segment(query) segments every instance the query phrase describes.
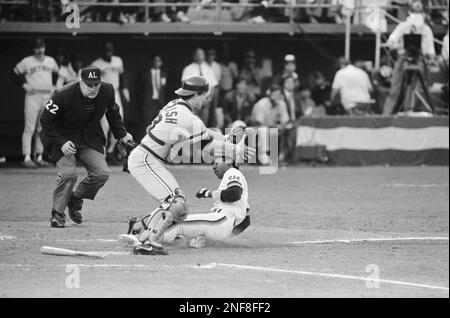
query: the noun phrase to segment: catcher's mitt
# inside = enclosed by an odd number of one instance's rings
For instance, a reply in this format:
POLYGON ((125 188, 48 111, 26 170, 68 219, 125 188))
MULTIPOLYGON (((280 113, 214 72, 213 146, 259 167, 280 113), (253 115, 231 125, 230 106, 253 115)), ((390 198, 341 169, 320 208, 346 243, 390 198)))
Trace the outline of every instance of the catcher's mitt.
POLYGON ((125 144, 122 140, 118 140, 117 144, 117 148, 122 158, 122 163, 123 171, 129 173, 128 166, 128 157, 132 150, 137 147, 138 144, 134 141, 130 141, 126 143, 125 144))

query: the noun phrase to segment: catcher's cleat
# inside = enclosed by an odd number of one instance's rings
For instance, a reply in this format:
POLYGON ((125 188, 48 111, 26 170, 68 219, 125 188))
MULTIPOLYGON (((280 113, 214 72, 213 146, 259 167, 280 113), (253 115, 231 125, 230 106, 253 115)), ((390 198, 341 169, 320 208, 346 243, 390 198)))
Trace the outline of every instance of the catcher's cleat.
POLYGON ((160 248, 155 246, 151 244, 141 244, 143 245, 135 246, 133 249, 133 254, 138 255, 168 255, 168 254, 162 247, 160 248))
POLYGON ((53 210, 52 212, 51 223, 51 227, 58 228, 64 228, 65 226, 65 215, 57 212, 53 210))
POLYGON ((39 167, 31 160, 26 160, 22 162, 22 166, 28 169, 36 169, 39 167))
POLYGON ((69 213, 69 216, 73 222, 77 224, 81 224, 82 222, 82 217, 81 213, 83 202, 83 200, 74 196, 74 194, 72 194, 69 200, 67 205, 69 213))

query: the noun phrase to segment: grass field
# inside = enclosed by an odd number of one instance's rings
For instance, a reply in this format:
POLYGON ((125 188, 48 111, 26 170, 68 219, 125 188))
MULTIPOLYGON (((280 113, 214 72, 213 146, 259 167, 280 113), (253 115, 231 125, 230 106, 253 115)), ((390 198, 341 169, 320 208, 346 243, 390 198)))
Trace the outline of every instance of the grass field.
MULTIPOLYGON (((449 297, 449 167, 374 167, 352 168, 303 167, 281 168, 275 175, 259 175, 257 168, 243 167, 249 183, 252 226, 240 236, 223 243, 212 243, 202 249, 170 249, 168 256, 145 256, 123 255, 130 251, 115 239, 127 229, 126 217, 140 215, 154 208, 156 204, 130 176, 113 167, 110 179, 94 201, 85 201, 83 225, 74 225, 69 220, 65 229, 53 229, 49 227, 52 193, 55 182, 55 168, 33 171, 18 169, 0 169, 0 296, 5 297, 449 297), (40 247, 45 245, 87 251, 105 251, 118 252, 101 259, 40 255, 40 247)), ((209 167, 175 167, 174 173, 182 187, 188 191, 192 212, 207 212, 211 201, 194 199, 194 192, 204 185, 213 188, 219 183, 209 167)))

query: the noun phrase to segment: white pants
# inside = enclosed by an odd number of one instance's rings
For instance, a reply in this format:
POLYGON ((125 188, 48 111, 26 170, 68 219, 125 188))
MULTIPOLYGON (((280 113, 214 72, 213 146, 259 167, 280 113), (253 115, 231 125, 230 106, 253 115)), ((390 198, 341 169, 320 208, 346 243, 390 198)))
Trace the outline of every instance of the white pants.
MULTIPOLYGON (((100 123, 103 131, 105 135, 107 141, 106 148, 107 153, 112 152, 114 149, 114 145, 115 147, 116 140, 112 134, 110 136, 110 127, 105 114, 101 119, 100 123)), ((120 116, 121 114, 122 119, 124 119, 123 107, 121 99, 119 90, 115 88, 115 101, 119 108, 120 116)))
POLYGON ((205 236, 207 240, 220 241, 230 237, 232 234, 235 218, 233 212, 229 210, 221 208, 213 208, 211 213, 195 214, 189 214, 183 222, 177 223, 167 229, 164 234, 163 241, 165 243, 171 244, 177 235, 182 235, 190 239, 201 235, 205 236))
POLYGON ((43 147, 40 139, 39 134, 41 130, 40 119, 41 114, 44 108, 50 97, 50 94, 37 93, 35 94, 25 94, 24 121, 24 129, 22 137, 22 155, 31 155, 32 151, 32 142, 33 136, 35 141, 35 149, 34 153, 41 154, 43 151, 43 147))
POLYGON ((163 202, 166 197, 173 194, 175 189, 179 187, 178 183, 174 177, 160 160, 156 158, 150 153, 138 145, 130 154, 128 161, 128 166, 130 173, 143 188, 154 198, 161 203, 163 202))

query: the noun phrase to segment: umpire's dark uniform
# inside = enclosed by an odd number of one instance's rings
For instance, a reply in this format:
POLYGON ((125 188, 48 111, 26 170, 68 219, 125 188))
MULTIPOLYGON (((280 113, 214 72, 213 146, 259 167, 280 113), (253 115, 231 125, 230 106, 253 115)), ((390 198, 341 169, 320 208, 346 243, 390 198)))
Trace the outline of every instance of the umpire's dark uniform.
POLYGON ((81 223, 81 213, 82 199, 93 199, 99 190, 108 179, 109 173, 104 154, 106 139, 100 124, 101 119, 105 114, 115 138, 120 139, 127 135, 118 107, 115 102, 113 85, 100 81, 100 69, 92 67, 87 67, 81 70, 81 81, 76 82, 66 85, 59 90, 55 92, 45 107, 41 117, 42 131, 41 136, 45 150, 56 163, 57 167, 57 184, 53 194, 52 226, 57 227, 64 227, 65 216, 64 212, 67 205, 71 219, 77 223, 81 223), (82 80, 94 86, 100 85, 97 96, 93 98, 84 97, 81 88, 82 80), (88 173, 73 193, 72 191, 77 180, 76 167, 76 158, 82 162, 88 173), (71 141, 76 146, 76 153, 64 155, 61 148, 67 141, 71 141), (99 80, 93 84, 85 79, 92 76, 99 80))

